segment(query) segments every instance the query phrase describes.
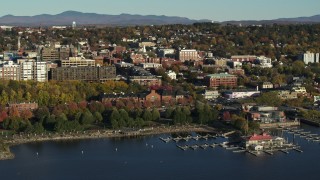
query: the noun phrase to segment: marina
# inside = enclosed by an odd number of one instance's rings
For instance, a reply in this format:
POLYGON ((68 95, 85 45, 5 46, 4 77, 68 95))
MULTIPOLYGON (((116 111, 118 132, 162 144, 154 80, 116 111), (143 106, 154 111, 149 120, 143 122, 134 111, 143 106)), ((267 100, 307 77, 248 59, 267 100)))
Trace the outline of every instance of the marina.
MULTIPOLYGON (((177 143, 171 139, 179 136, 184 137, 204 136, 205 134, 192 133, 166 134, 157 135, 133 138, 116 138, 77 140, 67 142, 63 141, 46 142, 25 144, 12 147, 12 152, 16 155, 15 159, 0 162, 0 167, 3 173, 2 179, 33 179, 35 173, 39 179, 61 179, 61 172, 65 179, 87 179, 98 173, 102 175, 100 179, 107 177, 111 179, 149 179, 156 174, 155 179, 213 179, 235 179, 241 176, 245 179, 305 179, 305 173, 309 174, 308 179, 316 180, 320 177, 316 173, 320 164, 320 147, 318 142, 308 141, 304 138, 287 133, 280 130, 273 133, 269 132, 274 136, 282 136, 290 145, 282 148, 290 153, 284 153, 278 150, 282 147, 276 147, 259 151, 246 150, 239 145, 234 143, 230 143, 231 140, 222 137, 210 138, 206 140, 202 138, 197 141, 190 139, 189 141, 181 140, 177 143), (81 169, 85 168, 87 171, 80 171, 76 174, 70 171, 70 167, 81 169), (229 142, 224 145, 229 148, 240 147, 239 149, 229 150, 218 145, 224 142, 229 142), (52 173, 49 178, 46 174, 40 172, 47 172, 48 168, 57 173, 52 173), (237 176, 230 172, 230 168, 237 169, 237 176), (252 177, 249 173, 255 171, 259 176, 252 177), (149 170, 145 173, 137 173, 142 169, 149 170), (210 146, 205 149, 199 147, 206 144, 210 146), (198 145, 194 150, 189 146, 198 145), (209 169, 202 168, 205 166, 210 167, 209 169), (160 138, 164 138, 168 142, 164 141, 160 138), (284 167, 280 171, 278 167, 284 167), (173 168, 175 172, 173 176, 172 172, 173 168), (275 174, 269 172, 280 172, 275 174), (146 159, 141 159, 142 155, 146 159)), ((320 134, 320 129, 310 127, 302 126, 303 132, 311 131, 311 134, 320 134)))
POLYGON ((297 144, 297 138, 310 142, 316 143, 320 141, 320 134, 297 127, 278 127, 274 133, 275 137, 274 138, 275 144, 267 146, 262 149, 259 146, 255 147, 257 149, 249 149, 238 143, 231 143, 225 140, 226 138, 229 140, 227 136, 235 132, 231 132, 222 134, 215 135, 209 134, 202 135, 198 134, 181 135, 162 137, 159 138, 166 143, 170 142, 170 141, 176 145, 176 147, 184 151, 191 150, 207 150, 210 146, 213 150, 217 146, 221 147, 222 149, 230 151, 234 153, 247 153, 257 157, 265 154, 270 155, 274 155, 278 152, 284 154, 290 154, 290 150, 299 153, 303 153, 302 147, 297 144), (285 139, 280 137, 287 137, 285 139), (199 142, 196 144, 192 142, 199 142))

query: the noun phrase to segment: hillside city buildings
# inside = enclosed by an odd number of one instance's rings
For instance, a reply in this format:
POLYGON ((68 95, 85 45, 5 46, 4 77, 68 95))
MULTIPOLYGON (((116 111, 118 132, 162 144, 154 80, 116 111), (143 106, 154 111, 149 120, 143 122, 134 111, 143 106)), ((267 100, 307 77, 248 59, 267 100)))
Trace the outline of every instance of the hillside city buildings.
MULTIPOLYGON (((42 82, 53 80, 57 81, 74 80, 89 82, 104 82, 110 80, 119 80, 128 83, 136 83, 147 88, 160 87, 167 84, 162 76, 159 76, 158 71, 163 72, 162 75, 166 74, 169 80, 177 83, 188 81, 196 87, 206 88, 201 94, 207 99, 214 99, 221 96, 231 99, 245 98, 260 95, 264 91, 277 90, 278 96, 282 99, 295 99, 309 94, 303 89, 304 84, 293 80, 291 84, 267 81, 256 83, 263 74, 263 68, 267 71, 276 65, 283 66, 282 62, 265 56, 248 54, 246 55, 230 54, 222 56, 213 53, 214 46, 210 45, 209 50, 203 51, 193 47, 198 43, 190 41, 178 46, 173 44, 180 41, 185 37, 196 39, 208 38, 215 42, 214 34, 207 32, 193 32, 187 29, 182 29, 162 35, 136 28, 133 36, 124 36, 118 40, 124 44, 120 45, 112 43, 100 37, 93 41, 78 34, 76 41, 69 37, 62 36, 72 32, 87 32, 87 28, 79 28, 73 22, 71 27, 65 26, 56 26, 48 28, 20 28, 14 44, 4 44, 11 49, 0 52, 0 79, 7 80, 27 81, 32 80, 42 82), (46 40, 35 41, 31 47, 27 42, 32 41, 27 38, 28 35, 38 37, 48 36, 46 40), (259 68, 259 76, 247 76, 246 71, 250 71, 255 68, 259 68), (253 86, 249 87, 243 87, 244 81, 253 86), (251 90, 258 86, 262 90, 251 90), (59 37, 52 36, 59 32, 59 37)), ((298 58, 306 64, 313 63, 319 63, 319 53, 306 51, 298 58)), ((3 31, 13 31, 14 27, 1 26, 3 31)), ((237 43, 231 46, 238 46, 237 43)))

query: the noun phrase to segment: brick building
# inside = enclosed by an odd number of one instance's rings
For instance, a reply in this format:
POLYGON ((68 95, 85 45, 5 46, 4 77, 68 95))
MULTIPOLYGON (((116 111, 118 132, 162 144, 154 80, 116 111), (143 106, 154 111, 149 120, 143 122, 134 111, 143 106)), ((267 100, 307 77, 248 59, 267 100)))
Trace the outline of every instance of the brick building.
POLYGON ((205 82, 208 87, 212 87, 217 88, 220 86, 236 87, 237 85, 237 76, 223 73, 219 73, 221 74, 215 74, 207 75, 205 78, 205 82))
POLYGON ((178 54, 179 61, 181 61, 182 62, 192 60, 190 61, 195 61, 199 60, 199 56, 197 51, 194 49, 183 49, 185 50, 180 50, 178 54))
POLYGON ((233 55, 235 56, 231 56, 231 60, 235 62, 254 62, 257 58, 257 56, 251 55, 233 55))
POLYGON ((146 86, 161 86, 162 83, 161 78, 160 78, 153 76, 131 76, 129 77, 130 81, 131 82, 135 82, 139 84, 139 85, 146 86))
POLYGON ((44 61, 55 61, 60 60, 60 53, 58 49, 46 47, 44 48, 43 49, 41 53, 42 57, 43 62, 44 61))

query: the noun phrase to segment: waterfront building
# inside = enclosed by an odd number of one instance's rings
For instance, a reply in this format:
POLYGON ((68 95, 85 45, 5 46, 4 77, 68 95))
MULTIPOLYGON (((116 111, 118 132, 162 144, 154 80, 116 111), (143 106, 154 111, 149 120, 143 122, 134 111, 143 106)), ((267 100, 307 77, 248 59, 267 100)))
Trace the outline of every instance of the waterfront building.
POLYGON ((249 150, 260 151, 265 149, 269 149, 273 147, 281 147, 285 144, 285 140, 283 138, 279 137, 272 137, 271 135, 264 133, 260 134, 262 135, 254 134, 252 135, 244 138, 243 142, 246 149, 249 150))
POLYGON ((247 119, 251 121, 256 121, 262 123, 269 123, 282 122, 286 122, 286 117, 284 111, 278 110, 278 107, 268 106, 244 106, 243 108, 246 113, 247 111, 247 119))

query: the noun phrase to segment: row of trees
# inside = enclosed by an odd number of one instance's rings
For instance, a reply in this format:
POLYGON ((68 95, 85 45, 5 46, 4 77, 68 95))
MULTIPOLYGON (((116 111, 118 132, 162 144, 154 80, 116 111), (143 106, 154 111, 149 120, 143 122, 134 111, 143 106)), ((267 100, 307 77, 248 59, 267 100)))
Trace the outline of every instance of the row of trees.
POLYGON ((142 127, 153 121, 159 121, 160 119, 160 115, 159 111, 155 108, 151 110, 147 109, 142 110, 140 109, 135 110, 128 113, 125 109, 122 109, 118 110, 114 108, 111 113, 110 116, 110 122, 113 129, 117 129, 125 127, 135 128, 142 127))
MULTIPOLYGON (((40 133, 45 131, 64 132, 78 131, 90 128, 109 127, 114 129, 118 129, 126 127, 133 128, 139 128, 153 124, 155 122, 159 122, 160 118, 160 114, 159 110, 155 108, 151 109, 133 109, 123 108, 119 109, 102 103, 97 101, 91 101, 90 103, 84 102, 77 103, 61 104, 49 109, 45 106, 41 107, 30 114, 28 118, 26 118, 19 113, 15 112, 15 113, 10 112, 8 116, 3 119, 2 126, 4 129, 11 130, 18 132, 27 132, 40 133)), ((172 119, 173 124, 187 124, 191 123, 208 124, 217 119, 218 111, 207 104, 198 103, 195 109, 190 110, 190 107, 184 106, 185 107, 168 108, 164 117, 172 119)))
POLYGON ((53 106, 64 103, 75 102, 79 102, 85 100, 96 100, 101 93, 108 93, 117 92, 115 93, 125 92, 136 93, 142 89, 138 84, 128 84, 122 81, 108 81, 104 83, 89 83, 78 81, 66 81, 60 82, 52 81, 46 82, 24 81, 17 81, 11 80, 9 81, 0 81, 0 104, 4 106, 8 103, 36 102, 41 106, 53 106))

